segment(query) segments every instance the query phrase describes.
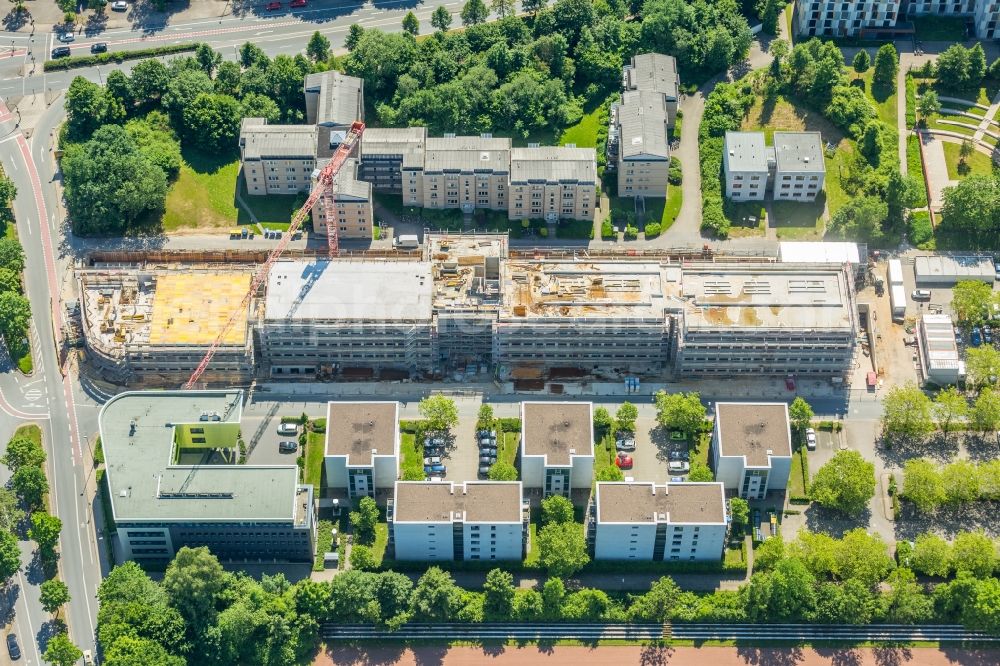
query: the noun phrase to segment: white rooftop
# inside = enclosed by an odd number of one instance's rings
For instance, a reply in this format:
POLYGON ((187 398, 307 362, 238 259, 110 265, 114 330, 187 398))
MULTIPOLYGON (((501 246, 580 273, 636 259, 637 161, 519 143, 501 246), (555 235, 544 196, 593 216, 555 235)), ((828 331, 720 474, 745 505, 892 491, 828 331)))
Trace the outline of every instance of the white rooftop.
POLYGON ((841 264, 845 263, 858 264, 860 260, 859 249, 857 243, 843 242, 810 241, 812 242, 779 242, 779 258, 782 262, 805 263, 830 263, 841 264))

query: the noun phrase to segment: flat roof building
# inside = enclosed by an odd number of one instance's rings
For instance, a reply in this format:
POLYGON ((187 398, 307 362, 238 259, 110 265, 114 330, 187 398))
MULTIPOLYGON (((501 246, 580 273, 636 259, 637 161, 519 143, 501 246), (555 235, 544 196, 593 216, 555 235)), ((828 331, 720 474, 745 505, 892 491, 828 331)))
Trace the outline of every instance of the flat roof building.
POLYGON ((630 63, 623 68, 623 90, 653 91, 662 94, 669 101, 676 102, 680 97, 680 81, 675 56, 656 53, 646 53, 633 56, 630 63))
POLYGON ((687 482, 658 485, 651 482, 598 482, 588 521, 588 535, 594 558, 598 560, 683 561, 719 561, 722 556, 728 524, 724 487, 722 483, 687 482))
POLYGON ((856 266, 860 264, 863 254, 857 243, 849 242, 817 241, 810 241, 792 242, 779 242, 778 258, 781 262, 788 263, 813 264, 829 264, 842 265, 846 263, 856 266))
POLYGON ((591 148, 578 148, 574 146, 548 147, 512 148, 511 155, 510 192, 508 215, 510 219, 545 219, 551 221, 562 219, 593 219, 596 203, 597 167, 595 150, 591 148))
POLYGON ((966 366, 958 347, 953 323, 949 315, 939 314, 924 314, 920 316, 917 328, 917 338, 920 357, 920 373, 923 381, 943 386, 957 384, 966 378, 966 366))
POLYGON ((348 127, 356 121, 364 120, 363 79, 346 75, 333 70, 306 75, 304 82, 307 123, 335 127, 348 127))
POLYGON ((763 199, 768 185, 770 170, 774 168, 774 151, 765 146, 764 134, 760 132, 738 132, 730 131, 725 133, 723 162, 725 177, 725 196, 738 201, 763 199))
POLYGON ((715 420, 711 445, 716 479, 724 484, 727 491, 733 491, 740 497, 750 499, 763 499, 769 491, 785 491, 790 473, 792 452, 788 405, 784 403, 736 403, 716 402, 715 407, 715 420))
POLYGON ((101 409, 98 423, 105 459, 111 508, 125 559, 144 561, 170 560, 181 546, 207 546, 221 559, 312 561, 314 537, 312 486, 299 485, 297 465, 242 465, 231 462, 239 444, 243 394, 239 391, 184 391, 126 392, 114 396, 101 409))
POLYGON ((984 255, 967 255, 963 256, 943 255, 931 255, 929 256, 917 256, 914 260, 914 269, 916 284, 931 286, 937 285, 946 286, 953 285, 960 281, 979 281, 991 284, 995 281, 996 271, 992 257, 984 255))
POLYGON ((324 463, 326 470, 326 488, 336 493, 344 492, 350 498, 370 496, 389 491, 398 476, 400 443, 399 420, 399 406, 397 402, 362 402, 342 401, 328 403, 324 463))
POLYGON ((813 201, 822 190, 825 178, 825 165, 822 138, 819 132, 773 132, 773 147, 766 147, 764 132, 730 132, 725 135, 723 164, 725 177, 725 195, 733 201, 764 200, 766 190, 771 191, 774 200, 813 201))
POLYGON ((652 91, 630 90, 623 93, 616 112, 618 145, 618 177, 619 197, 666 197, 668 181, 670 152, 668 140, 668 111, 663 95, 652 91))
POLYGON ((521 402, 522 431, 521 444, 521 463, 522 479, 526 488, 542 490, 543 498, 552 495, 570 496, 571 490, 590 488, 593 475, 594 454, 593 431, 593 408, 591 402, 521 402))
POLYGON ((490 481, 454 483, 432 481, 424 482, 398 481, 387 512, 390 534, 390 548, 397 560, 437 561, 442 560, 466 561, 483 560, 521 560, 527 551, 528 539, 528 506, 523 497, 521 482, 500 482, 490 481))

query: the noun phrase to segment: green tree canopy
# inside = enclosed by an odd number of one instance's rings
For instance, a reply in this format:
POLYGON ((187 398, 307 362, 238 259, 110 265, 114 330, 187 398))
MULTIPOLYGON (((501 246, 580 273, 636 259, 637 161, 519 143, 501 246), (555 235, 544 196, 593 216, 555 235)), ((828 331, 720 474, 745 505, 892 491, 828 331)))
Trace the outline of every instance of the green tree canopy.
POLYGON ((869 534, 864 528, 857 528, 847 532, 837 544, 834 552, 836 565, 835 574, 843 580, 854 578, 871 588, 883 581, 894 566, 892 559, 889 555, 887 546, 879 534, 869 534))
POLYGON ((431 15, 431 24, 437 31, 444 32, 448 30, 452 22, 452 15, 445 6, 438 6, 431 15))
POLYGON ((177 609, 191 627, 205 627, 214 623, 217 613, 216 602, 224 587, 225 573, 217 558, 205 547, 192 548, 182 547, 168 567, 163 578, 162 587, 170 601, 171 605, 177 609))
POLYGON ((909 460, 904 464, 903 479, 903 497, 914 504, 919 511, 928 512, 934 511, 946 500, 946 495, 943 480, 940 472, 931 461, 922 458, 909 460))
POLYGON ((586 542, 582 526, 572 522, 546 524, 538 533, 538 545, 540 553, 540 563, 550 575, 563 577, 571 575, 591 561, 587 553, 586 542))
POLYGON ((418 406, 419 413, 427 422, 428 429, 436 431, 446 431, 456 426, 458 422, 458 410, 453 400, 443 395, 435 394, 422 399, 418 406))
POLYGON ((613 464, 611 465, 607 465, 599 469, 595 474, 595 481, 600 482, 609 482, 624 481, 624 474, 620 468, 613 464))
POLYGON ((997 300, 993 293, 992 286, 979 281, 966 280, 958 282, 953 288, 951 306, 960 323, 966 327, 982 325, 992 314, 992 306, 997 300))
POLYGON ((870 67, 871 63, 871 59, 866 49, 860 49, 853 58, 852 65, 853 69, 859 74, 865 73, 870 67))
POLYGON ((486 618, 507 621, 512 616, 515 592, 513 576, 508 572, 501 569, 493 569, 488 572, 483 588, 484 594, 484 614, 486 618))
POLYGON ((412 592, 410 610, 414 617, 419 617, 422 621, 435 622, 446 622, 452 620, 457 612, 461 601, 461 590, 455 584, 450 575, 437 567, 431 567, 421 576, 412 592))
POLYGON ((904 385, 898 385, 890 389, 883 400, 883 426, 885 433, 891 437, 909 438, 913 439, 923 437, 931 433, 934 429, 934 423, 932 417, 932 402, 924 392, 912 382, 904 385))
POLYGON ((946 577, 951 567, 951 548, 949 543, 939 536, 932 533, 927 533, 917 536, 909 562, 909 566, 915 571, 931 576, 946 577))
POLYGON ((14 575, 19 570, 21 563, 21 555, 17 537, 7 529, 0 530, 0 582, 6 583, 10 577, 14 575))
POLYGON ((49 488, 47 479, 43 470, 37 467, 22 467, 15 472, 12 477, 11 486, 14 491, 22 500, 28 508, 32 510, 41 506, 43 499, 49 488))
POLYGON ((661 390, 655 394, 655 401, 657 409, 657 422, 666 429, 677 430, 690 434, 698 433, 705 419, 706 411, 698 392, 668 394, 661 390))
POLYGON ((22 272, 24 268, 24 250, 16 238, 8 237, 4 237, 0 239, 0 267, 8 269, 16 273, 22 272))
POLYGON ((43 608, 50 613, 55 613, 64 605, 70 601, 70 595, 68 587, 64 582, 56 578, 52 578, 43 582, 40 586, 40 600, 43 608))
POLYGON ((49 639, 45 651, 42 656, 43 660, 55 666, 72 666, 82 658, 82 651, 72 643, 66 633, 59 633, 49 639))
POLYGON ((876 483, 873 463, 867 461, 857 451, 846 450, 837 452, 831 460, 819 469, 811 485, 810 492, 813 499, 822 506, 850 515, 859 515, 867 508, 870 501, 874 496, 876 483))
POLYGON ((349 518, 352 526, 362 543, 370 543, 374 541, 376 526, 379 519, 379 509, 374 499, 370 497, 363 497, 359 500, 357 510, 349 513, 349 518))
MULTIPOLYGON (((1000 379, 1000 351, 990 345, 983 345, 979 347, 970 347, 966 349, 966 369, 967 373, 966 382, 970 387, 978 387, 995 388, 1000 379)), ((984 403, 984 408, 988 406, 988 403, 984 403)), ((991 395, 996 395, 991 391, 991 395)))
POLYGON ((420 23, 418 18, 412 11, 408 11, 402 20, 402 28, 405 33, 415 36, 419 34, 420 23))
MULTIPOLYGON (((1000 426, 1000 395, 990 387, 985 387, 980 392, 970 412, 970 422, 974 429, 984 433, 996 431, 1000 426)), ((1000 359, 998 359, 998 370, 1000 370, 1000 359)))
POLYGON ((489 467, 488 478, 493 481, 514 481, 518 480, 518 472, 515 466, 503 460, 499 460, 489 467))
POLYGON ((898 68, 898 55, 895 48, 890 42, 880 47, 876 55, 874 62, 873 85, 887 89, 895 86, 895 79, 898 68))
POLYGON ((616 413, 616 421, 619 429, 630 432, 634 432, 635 428, 635 423, 638 417, 638 410, 635 405, 625 400, 620 406, 616 413))
POLYGON ((306 52, 307 56, 314 62, 319 62, 328 60, 330 56, 330 42, 328 38, 318 31, 315 31, 307 43, 306 52))
POLYGON ((369 571, 377 568, 377 564, 376 559, 371 547, 358 542, 351 547, 350 562, 352 569, 363 571, 369 571))
POLYGON ((952 547, 952 568, 957 572, 967 572, 980 579, 990 576, 996 567, 996 546, 993 540, 981 531, 976 532, 961 532, 956 535, 952 547))
POLYGON ((57 517, 42 511, 37 511, 31 514, 31 525, 28 531, 29 538, 36 542, 44 556, 49 557, 53 554, 58 543, 63 522, 57 517))
POLYGON ((933 413, 942 430, 947 433, 951 431, 958 421, 964 420, 968 413, 969 409, 965 396, 954 387, 949 387, 938 392, 934 399, 933 413))
POLYGON ((467 0, 461 11, 461 18, 463 26, 470 26, 479 24, 485 22, 489 15, 489 10, 483 0, 467 0))
POLYGON ((43 467, 46 460, 46 454, 41 445, 29 437, 16 435, 8 444, 6 452, 0 461, 14 472, 24 466, 43 467))
POLYGON ((851 238, 873 242, 877 242, 885 235, 883 226, 889 215, 887 203, 878 197, 863 195, 854 198, 836 210, 829 223, 829 233, 838 238, 851 238))
POLYGON ((574 508, 570 500, 562 496, 557 495, 553 495, 541 501, 542 525, 554 524, 571 523, 574 521, 574 508))

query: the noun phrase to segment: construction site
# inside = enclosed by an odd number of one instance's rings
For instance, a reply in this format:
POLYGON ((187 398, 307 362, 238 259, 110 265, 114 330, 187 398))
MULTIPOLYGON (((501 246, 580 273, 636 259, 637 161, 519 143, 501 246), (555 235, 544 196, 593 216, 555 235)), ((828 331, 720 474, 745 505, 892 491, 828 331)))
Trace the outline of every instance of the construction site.
POLYGON ((250 278, 264 264, 248 263, 156 265, 106 268, 98 264, 77 271, 87 356, 104 380, 119 384, 172 387, 183 382, 218 338, 218 347, 202 383, 239 385, 270 379, 342 381, 470 379, 474 376, 517 383, 519 389, 542 389, 547 381, 618 380, 625 376, 671 379, 680 376, 798 375, 844 381, 852 368, 859 327, 850 266, 842 264, 809 264, 753 258, 607 255, 567 257, 558 252, 510 253, 505 234, 430 235, 422 252, 389 256, 355 255, 283 259, 268 264, 259 282, 250 278), (249 299, 245 296, 254 283, 261 285, 249 299), (219 338, 230 316, 234 324, 219 338))

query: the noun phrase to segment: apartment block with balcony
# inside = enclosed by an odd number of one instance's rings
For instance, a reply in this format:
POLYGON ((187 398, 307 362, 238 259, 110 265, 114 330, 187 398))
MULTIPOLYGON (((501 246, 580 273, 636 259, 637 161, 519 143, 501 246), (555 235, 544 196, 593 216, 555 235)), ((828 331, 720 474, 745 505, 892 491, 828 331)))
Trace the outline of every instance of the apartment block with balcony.
POLYGON ((593 220, 595 211, 597 176, 596 153, 593 148, 578 148, 574 146, 552 147, 536 147, 513 148, 511 152, 509 203, 509 219, 542 219, 551 220, 568 219, 593 220))
POLYGON ((725 196, 734 201, 752 201, 764 199, 768 185, 770 172, 774 168, 773 149, 767 149, 763 132, 726 132, 724 142, 723 170, 725 177, 725 196))
POLYGON ((522 431, 521 444, 521 476, 526 489, 540 491, 543 497, 554 495, 570 497, 572 490, 589 490, 593 478, 594 458, 593 425, 593 408, 591 402, 521 402, 522 431))
POLYGON ((711 453, 716 479, 724 485, 726 490, 746 499, 763 499, 771 491, 782 491, 786 490, 791 467, 792 449, 787 403, 732 403, 716 402, 715 407, 715 420, 711 443, 711 453))
POLYGON ((970 0, 973 4, 973 17, 976 36, 980 39, 995 39, 1000 38, 1000 1, 996 0, 970 0))
MULTIPOLYGON (((325 237, 328 233, 328 220, 338 226, 338 238, 359 239, 371 239, 373 230, 373 209, 371 193, 372 187, 370 183, 358 179, 358 160, 349 158, 336 175, 330 197, 321 197, 313 207, 311 212, 314 232, 325 237), (332 205, 332 210, 325 209, 329 201, 332 205)), ((328 160, 319 160, 313 175, 317 176, 328 160)))
POLYGON ((722 559, 728 525, 724 486, 718 482, 703 483, 695 482, 657 484, 650 482, 599 482, 588 513, 587 527, 588 542, 595 560, 676 561, 718 562, 722 559))
POLYGON ((463 136, 446 136, 442 138, 427 138, 422 183, 422 207, 434 209, 459 209, 466 213, 471 213, 477 209, 507 210, 510 169, 511 141, 505 138, 494 138, 490 135, 486 134, 479 137, 463 136))
POLYGON ((825 175, 825 166, 822 139, 819 132, 775 132, 773 137, 774 145, 775 167, 773 187, 773 199, 784 200, 808 202, 814 201, 823 190, 825 175))
POLYGON ((268 125, 265 118, 247 118, 242 121, 239 143, 243 173, 249 195, 292 195, 309 190, 316 163, 318 130, 314 125, 268 125))
POLYGON ((336 494, 344 494, 351 499, 388 493, 397 479, 400 453, 399 406, 397 402, 343 402, 328 402, 324 464, 326 484, 324 490, 336 494))
POLYGON ((617 146, 618 196, 623 197, 665 197, 667 191, 670 157, 668 141, 668 114, 664 96, 658 92, 638 90, 624 92, 616 111, 618 142, 617 146))
POLYGON ((852 37, 866 33, 891 32, 895 30, 902 4, 901 0, 797 0, 795 7, 796 34, 806 37, 815 36, 852 37))
POLYGON ((507 561, 523 559, 528 550, 529 530, 529 507, 523 496, 521 482, 472 481, 463 483, 398 481, 395 485, 394 495, 387 509, 389 536, 388 551, 398 561, 507 561))

